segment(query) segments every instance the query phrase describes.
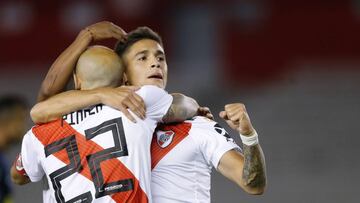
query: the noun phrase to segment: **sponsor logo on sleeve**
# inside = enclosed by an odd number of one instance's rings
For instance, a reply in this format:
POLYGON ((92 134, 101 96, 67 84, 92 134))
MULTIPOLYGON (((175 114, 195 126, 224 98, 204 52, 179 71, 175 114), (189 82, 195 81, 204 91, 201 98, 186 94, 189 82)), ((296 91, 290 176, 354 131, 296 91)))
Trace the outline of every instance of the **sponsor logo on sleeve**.
POLYGON ((172 131, 164 131, 158 130, 156 133, 157 142, 158 144, 161 148, 165 148, 170 145, 173 139, 173 137, 175 133, 172 131))

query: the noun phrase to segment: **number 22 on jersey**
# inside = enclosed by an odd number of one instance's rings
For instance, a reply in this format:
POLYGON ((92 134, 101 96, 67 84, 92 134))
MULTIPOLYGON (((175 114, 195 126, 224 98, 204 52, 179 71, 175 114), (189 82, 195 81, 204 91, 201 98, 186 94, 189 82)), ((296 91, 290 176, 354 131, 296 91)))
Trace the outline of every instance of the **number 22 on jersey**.
MULTIPOLYGON (((76 131, 61 139, 51 143, 45 147, 45 156, 54 155, 61 152, 68 158, 69 162, 67 165, 49 174, 49 176, 55 191, 55 197, 57 202, 65 202, 65 198, 61 192, 62 188, 61 181, 76 173, 83 175, 90 179, 93 183, 95 188, 95 198, 99 198, 106 195, 110 195, 115 193, 133 190, 134 184, 133 180, 130 178, 122 178, 105 184, 104 175, 101 165, 102 163, 106 171, 110 166, 105 165, 109 160, 128 155, 127 145, 121 118, 116 118, 111 120, 106 121, 99 125, 86 130, 85 131, 85 136, 79 135, 76 131), (104 149, 91 140, 97 136, 109 132, 113 136, 111 137, 107 136, 106 139, 112 139, 114 143, 114 146, 106 149, 104 149), (79 150, 79 145, 85 145, 87 150, 79 150), (89 169, 91 176, 85 172, 84 167, 89 169)), ((67 201, 67 203, 79 202, 83 203, 92 201, 92 195, 90 191, 88 191, 73 198, 67 201)), ((122 170, 119 168, 115 170, 122 170)))

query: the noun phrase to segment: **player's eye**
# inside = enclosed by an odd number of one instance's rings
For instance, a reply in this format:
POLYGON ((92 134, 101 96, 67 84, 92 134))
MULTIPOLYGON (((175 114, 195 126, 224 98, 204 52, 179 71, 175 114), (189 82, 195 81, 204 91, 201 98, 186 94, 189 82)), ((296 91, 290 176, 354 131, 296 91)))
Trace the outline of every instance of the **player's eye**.
POLYGON ((143 56, 137 59, 140 61, 145 61, 146 60, 146 56, 143 56))
POLYGON ((160 56, 156 58, 159 60, 157 61, 164 61, 166 59, 164 57, 160 56))

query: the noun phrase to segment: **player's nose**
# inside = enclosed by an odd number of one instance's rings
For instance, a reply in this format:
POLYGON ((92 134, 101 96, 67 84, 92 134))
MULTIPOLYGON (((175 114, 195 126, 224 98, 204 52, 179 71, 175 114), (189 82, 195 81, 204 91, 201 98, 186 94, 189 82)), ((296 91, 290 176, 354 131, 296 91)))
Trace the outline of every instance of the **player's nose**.
POLYGON ((160 63, 156 62, 154 62, 151 64, 151 68, 160 68, 160 63))

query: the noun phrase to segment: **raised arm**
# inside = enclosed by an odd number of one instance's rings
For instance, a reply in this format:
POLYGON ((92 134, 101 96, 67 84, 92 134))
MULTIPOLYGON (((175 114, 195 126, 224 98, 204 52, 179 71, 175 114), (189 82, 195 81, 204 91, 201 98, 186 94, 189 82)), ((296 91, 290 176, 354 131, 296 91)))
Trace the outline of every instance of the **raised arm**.
POLYGON ((233 104, 229 104, 225 106, 225 111, 220 112, 220 116, 227 122, 230 127, 239 132, 240 135, 243 141, 243 155, 235 150, 231 150, 224 154, 220 160, 217 170, 226 177, 236 183, 248 193, 251 194, 261 194, 264 192, 266 184, 266 173, 265 158, 261 147, 258 143, 256 132, 252 125, 244 105, 240 103, 233 104))
POLYGON ((41 86, 40 90, 38 94, 38 101, 42 101, 47 99, 50 97, 63 91, 71 77, 73 71, 77 61, 82 52, 89 46, 91 42, 104 39, 113 38, 120 40, 125 39, 126 33, 119 27, 110 22, 104 21, 89 26, 81 31, 78 35, 74 42, 58 57, 52 65, 47 74, 41 86))
POLYGON ((81 54, 88 46, 92 40, 91 32, 87 29, 83 29, 79 34, 73 43, 63 52, 61 54, 55 61, 50 68, 44 80, 41 85, 38 95, 38 101, 42 101, 47 99, 52 96, 61 92, 65 89, 66 85, 70 79, 75 66, 76 62, 81 54))
POLYGON ((162 119, 164 123, 181 122, 182 122, 187 119, 189 119, 193 117, 198 114, 199 107, 198 103, 193 99, 182 94, 178 93, 175 93, 171 94, 173 97, 173 101, 166 115, 162 119))

